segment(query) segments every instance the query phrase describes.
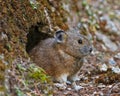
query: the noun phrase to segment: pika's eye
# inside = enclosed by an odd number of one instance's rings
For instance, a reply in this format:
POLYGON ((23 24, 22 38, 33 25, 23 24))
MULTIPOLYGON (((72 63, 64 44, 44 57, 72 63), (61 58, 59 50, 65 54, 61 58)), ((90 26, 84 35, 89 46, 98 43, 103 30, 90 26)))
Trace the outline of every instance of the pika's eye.
POLYGON ((78 42, 80 44, 82 44, 82 39, 79 39, 78 42))

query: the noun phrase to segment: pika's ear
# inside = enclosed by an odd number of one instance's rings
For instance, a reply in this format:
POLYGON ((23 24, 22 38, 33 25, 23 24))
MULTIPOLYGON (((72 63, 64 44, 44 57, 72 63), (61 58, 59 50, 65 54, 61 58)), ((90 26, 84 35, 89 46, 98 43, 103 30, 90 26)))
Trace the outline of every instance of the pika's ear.
POLYGON ((56 41, 56 42, 60 43, 64 43, 66 41, 67 37, 67 35, 64 31, 60 30, 58 31, 56 31, 54 35, 54 37, 56 41))

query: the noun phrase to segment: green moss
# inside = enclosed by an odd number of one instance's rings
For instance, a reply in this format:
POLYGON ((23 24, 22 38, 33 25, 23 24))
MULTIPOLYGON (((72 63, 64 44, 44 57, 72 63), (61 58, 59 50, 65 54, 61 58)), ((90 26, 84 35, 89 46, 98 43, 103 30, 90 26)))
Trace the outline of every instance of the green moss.
POLYGON ((11 50, 12 52, 12 49, 10 43, 6 43, 4 47, 6 49, 10 52, 11 50))
POLYGON ((36 1, 34 1, 30 0, 31 7, 34 9, 37 9, 39 5, 40 4, 36 1))
POLYGON ((4 91, 5 91, 5 87, 1 86, 0 87, 0 93, 4 91))
POLYGON ((42 68, 38 67, 33 64, 31 64, 28 70, 29 70, 29 74, 28 75, 29 77, 34 79, 38 81, 40 81, 44 83, 46 83, 49 78, 50 80, 49 76, 46 75, 44 70, 42 68))
POLYGON ((17 96, 26 96, 18 87, 14 88, 16 89, 16 92, 17 96))
MULTIPOLYGON (((26 94, 26 91, 24 91, 27 90, 28 90, 30 93, 32 89, 33 91, 33 88, 38 87, 39 90, 42 90, 42 93, 47 94, 47 96, 50 96, 48 95, 53 93, 52 90, 52 82, 49 76, 46 75, 44 70, 34 64, 31 64, 25 68, 24 67, 22 64, 17 64, 16 68, 17 70, 16 74, 17 78, 19 78, 20 81, 16 87, 15 87, 17 95, 18 94, 22 94, 23 96, 23 93, 26 94), (24 89, 26 90, 23 90, 21 90, 24 88, 24 89)), ((35 93, 31 93, 32 95, 33 96, 35 95, 35 93)))
POLYGON ((4 82, 4 75, 5 75, 2 71, 0 74, 0 80, 3 80, 4 82))

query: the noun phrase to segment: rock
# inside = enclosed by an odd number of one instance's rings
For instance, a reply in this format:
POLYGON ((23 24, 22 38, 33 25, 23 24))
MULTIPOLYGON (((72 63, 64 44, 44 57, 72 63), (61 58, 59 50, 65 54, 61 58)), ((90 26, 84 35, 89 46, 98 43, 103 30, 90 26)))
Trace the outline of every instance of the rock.
POLYGON ((103 22, 105 22, 105 25, 103 26, 105 30, 106 30, 111 33, 118 35, 120 35, 120 33, 114 22, 110 20, 111 19, 107 16, 103 16, 99 18, 101 19, 100 20, 101 24, 103 22))
POLYGON ((118 59, 120 59, 120 53, 117 53, 114 57, 118 59))
POLYGON ((120 69, 117 65, 116 67, 112 67, 112 71, 115 73, 120 74, 120 69))
POLYGON ((107 71, 108 67, 105 63, 99 66, 100 67, 100 71, 107 71))
POLYGON ((116 65, 116 61, 112 58, 110 58, 108 62, 110 63, 108 64, 115 65, 116 65))
POLYGON ((107 48, 108 48, 112 51, 116 51, 118 48, 118 47, 115 43, 110 40, 110 38, 103 34, 99 32, 96 32, 97 39, 103 42, 107 48))

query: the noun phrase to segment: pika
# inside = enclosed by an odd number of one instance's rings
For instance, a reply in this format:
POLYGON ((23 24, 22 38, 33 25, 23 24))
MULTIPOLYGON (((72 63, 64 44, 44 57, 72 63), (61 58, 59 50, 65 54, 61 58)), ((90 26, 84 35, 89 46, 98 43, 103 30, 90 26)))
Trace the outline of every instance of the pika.
POLYGON ((33 60, 36 64, 44 69, 48 75, 50 75, 53 79, 53 81, 57 81, 61 83, 66 83, 67 81, 74 82, 77 80, 78 80, 78 74, 80 69, 83 64, 83 61, 84 57, 90 54, 92 50, 92 48, 91 44, 87 38, 86 38, 78 32, 75 32, 71 31, 65 32, 61 30, 60 30, 56 32, 53 38, 49 38, 42 41, 29 52, 30 55, 33 60))

